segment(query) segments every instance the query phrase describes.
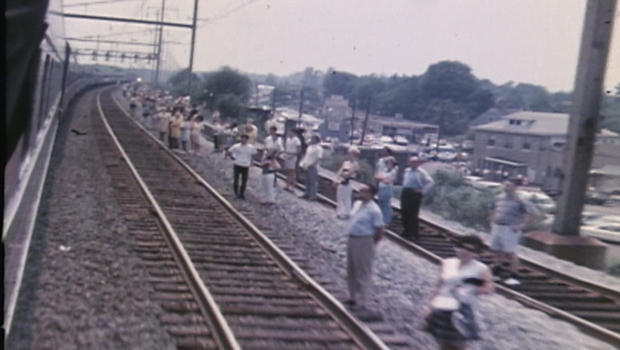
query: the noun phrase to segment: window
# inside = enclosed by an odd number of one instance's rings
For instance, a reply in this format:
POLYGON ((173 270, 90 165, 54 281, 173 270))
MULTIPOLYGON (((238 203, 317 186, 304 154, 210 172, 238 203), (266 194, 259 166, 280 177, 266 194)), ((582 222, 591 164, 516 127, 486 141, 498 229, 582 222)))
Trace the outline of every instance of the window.
POLYGON ((504 147, 508 149, 512 149, 513 147, 513 140, 512 136, 506 136, 505 143, 504 142, 504 147))
POLYGON ((490 146, 494 146, 495 144, 495 136, 489 136, 487 141, 487 145, 490 146))
POLYGON ((531 149, 531 145, 530 142, 527 137, 524 137, 522 147, 522 149, 526 150, 530 150, 531 149))

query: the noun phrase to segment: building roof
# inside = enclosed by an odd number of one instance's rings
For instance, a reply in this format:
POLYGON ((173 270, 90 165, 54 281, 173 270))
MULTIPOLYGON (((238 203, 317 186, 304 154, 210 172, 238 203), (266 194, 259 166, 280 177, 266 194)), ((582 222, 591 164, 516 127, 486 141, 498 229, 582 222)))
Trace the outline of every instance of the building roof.
POLYGON ((487 124, 499 120, 503 117, 512 113, 518 111, 514 109, 505 109, 493 107, 478 116, 469 123, 471 127, 487 124))
POLYGON ((520 111, 505 116, 500 120, 474 127, 475 131, 492 131, 519 134, 542 135, 566 135, 568 132, 569 115, 564 113, 553 113, 524 111, 520 111))
MULTIPOLYGON (((406 128, 414 128, 427 127, 438 128, 438 125, 434 124, 420 123, 405 119, 399 119, 395 118, 376 115, 371 114, 369 117, 369 122, 384 125, 395 127, 406 128)), ((364 116, 359 119, 363 120, 364 116)))

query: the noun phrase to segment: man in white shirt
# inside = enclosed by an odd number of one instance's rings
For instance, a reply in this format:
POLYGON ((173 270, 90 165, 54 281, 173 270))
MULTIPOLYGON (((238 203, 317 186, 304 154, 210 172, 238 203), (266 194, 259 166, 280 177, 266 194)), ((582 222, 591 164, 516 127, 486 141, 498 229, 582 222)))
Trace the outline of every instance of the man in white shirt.
POLYGON ((284 149, 281 139, 277 136, 277 127, 273 126, 269 128, 269 135, 265 138, 264 142, 265 150, 265 156, 272 155, 275 159, 284 149))
POLYGON ((241 142, 234 145, 226 151, 226 155, 231 157, 234 162, 234 166, 233 170, 234 180, 233 187, 236 198, 245 199, 244 194, 248 177, 248 171, 252 161, 252 156, 257 153, 256 148, 248 143, 249 136, 244 134, 245 135, 241 135, 241 142), (241 177, 241 183, 239 188, 239 177, 241 177))
POLYGON ((315 200, 318 186, 318 166, 322 156, 322 149, 320 145, 320 137, 314 134, 311 138, 311 142, 307 149, 305 154, 299 165, 302 169, 306 170, 306 185, 305 194, 301 197, 310 200, 315 200))
POLYGON ((375 253, 375 246, 384 234, 384 221, 382 213, 378 205, 372 200, 377 191, 373 185, 365 185, 360 188, 357 194, 358 200, 354 206, 348 228, 347 259, 347 279, 350 299, 344 302, 355 307, 359 318, 368 321, 380 319, 382 315, 365 309, 372 283, 372 265, 375 253))
POLYGON ((287 184, 285 190, 292 192, 294 191, 296 180, 296 172, 295 172, 297 160, 301 150, 301 143, 294 130, 289 128, 285 142, 285 148, 284 152, 282 156, 284 159, 283 170, 287 177, 287 184))

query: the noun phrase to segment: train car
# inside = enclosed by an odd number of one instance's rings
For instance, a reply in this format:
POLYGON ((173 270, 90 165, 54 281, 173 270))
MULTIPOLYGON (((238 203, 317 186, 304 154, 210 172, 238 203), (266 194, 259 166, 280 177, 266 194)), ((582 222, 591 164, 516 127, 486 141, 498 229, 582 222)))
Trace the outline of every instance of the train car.
POLYGON ((6 37, 5 84, 5 130, 3 242, 5 246, 5 293, 4 308, 5 330, 9 329, 15 302, 34 224, 60 117, 66 101, 66 87, 78 78, 78 73, 69 71, 70 46, 64 40, 64 18, 48 14, 50 10, 62 10, 62 0, 43 1, 39 0, 11 0, 6 3, 5 12, 6 37))

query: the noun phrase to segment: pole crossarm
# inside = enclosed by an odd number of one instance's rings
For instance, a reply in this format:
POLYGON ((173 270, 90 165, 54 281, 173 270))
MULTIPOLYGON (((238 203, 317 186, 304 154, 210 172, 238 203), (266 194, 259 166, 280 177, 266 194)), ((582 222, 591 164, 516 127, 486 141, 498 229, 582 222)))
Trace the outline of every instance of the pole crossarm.
POLYGON ((155 25, 160 25, 165 26, 186 28, 190 29, 195 27, 191 24, 179 23, 174 22, 170 22, 151 20, 146 20, 127 18, 120 17, 100 16, 70 13, 64 13, 53 11, 49 11, 49 13, 55 15, 62 16, 66 18, 72 18, 92 20, 112 21, 134 23, 138 24, 155 25))
POLYGON ((108 40, 88 39, 84 38, 66 37, 65 36, 65 40, 83 42, 96 42, 100 43, 119 44, 127 45, 142 46, 147 46, 151 47, 153 46, 157 46, 157 44, 152 43, 138 42, 126 41, 108 40))

